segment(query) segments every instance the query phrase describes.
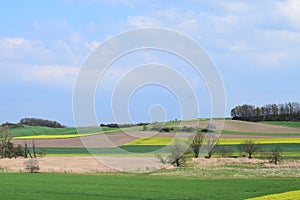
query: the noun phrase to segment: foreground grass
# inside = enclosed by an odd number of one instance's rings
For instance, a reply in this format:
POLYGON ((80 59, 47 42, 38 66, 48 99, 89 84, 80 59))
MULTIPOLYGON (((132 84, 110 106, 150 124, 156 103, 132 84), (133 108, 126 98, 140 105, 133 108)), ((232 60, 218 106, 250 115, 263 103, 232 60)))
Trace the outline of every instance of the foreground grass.
POLYGON ((270 194, 286 192, 300 188, 300 181, 296 179, 289 179, 285 178, 275 179, 206 179, 166 177, 154 177, 147 175, 132 175, 134 174, 122 175, 115 174, 109 175, 82 175, 60 174, 44 174, 10 173, 0 173, 1 182, 0 185, 1 188, 0 199, 15 199, 20 198, 24 200, 29 200, 42 199, 47 200, 53 199, 57 200, 64 199, 90 199, 88 200, 99 199, 107 200, 114 199, 153 199, 210 199, 243 199, 256 197, 270 194))

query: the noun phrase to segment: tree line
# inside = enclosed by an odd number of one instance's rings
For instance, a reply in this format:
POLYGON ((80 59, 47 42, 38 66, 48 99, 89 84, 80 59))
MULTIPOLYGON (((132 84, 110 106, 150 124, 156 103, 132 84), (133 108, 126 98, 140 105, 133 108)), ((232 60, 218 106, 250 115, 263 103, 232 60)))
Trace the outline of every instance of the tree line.
POLYGON ((254 121, 252 122, 263 121, 300 121, 300 103, 296 102, 286 102, 288 103, 274 104, 268 104, 261 107, 257 107, 252 105, 245 104, 234 107, 231 111, 231 116, 233 120, 254 121))
MULTIPOLYGON (((163 164, 168 163, 174 164, 177 167, 181 166, 190 156, 191 154, 193 158, 198 158, 200 153, 200 148, 204 145, 207 154, 206 158, 209 159, 211 158, 213 154, 218 154, 222 157, 238 157, 233 155, 233 150, 227 147, 222 147, 218 145, 219 138, 215 135, 211 133, 205 133, 198 132, 194 137, 189 145, 181 140, 176 139, 169 148, 170 155, 165 160, 161 155, 156 155, 157 157, 163 164)), ((263 150, 260 145, 252 140, 246 140, 237 146, 237 148, 240 152, 242 157, 246 156, 250 159, 252 159, 254 154, 259 153, 263 157, 276 165, 283 160, 283 151, 280 146, 275 146, 274 148, 267 150, 263 150)))
POLYGON ((64 128, 65 126, 56 121, 47 120, 43 119, 35 118, 22 118, 19 123, 21 125, 38 126, 44 126, 54 128, 64 128))
POLYGON ((10 131, 13 126, 10 126, 6 124, 0 126, 0 158, 13 158, 22 157, 26 158, 30 157, 31 158, 35 158, 38 156, 43 156, 44 154, 44 152, 40 151, 37 152, 35 147, 35 143, 33 139, 32 144, 31 150, 32 148, 32 154, 31 152, 27 142, 24 142, 24 148, 23 146, 19 144, 16 146, 12 141, 13 135, 12 137, 11 131, 10 131))

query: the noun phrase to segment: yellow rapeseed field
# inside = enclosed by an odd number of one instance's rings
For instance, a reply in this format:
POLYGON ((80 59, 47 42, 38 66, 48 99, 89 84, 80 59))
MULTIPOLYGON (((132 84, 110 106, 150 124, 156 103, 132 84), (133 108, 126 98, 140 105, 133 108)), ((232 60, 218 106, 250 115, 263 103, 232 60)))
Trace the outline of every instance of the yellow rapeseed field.
POLYGON ((253 198, 247 199, 250 200, 300 200, 300 190, 296 190, 298 191, 293 191, 276 194, 273 194, 260 197, 253 198))

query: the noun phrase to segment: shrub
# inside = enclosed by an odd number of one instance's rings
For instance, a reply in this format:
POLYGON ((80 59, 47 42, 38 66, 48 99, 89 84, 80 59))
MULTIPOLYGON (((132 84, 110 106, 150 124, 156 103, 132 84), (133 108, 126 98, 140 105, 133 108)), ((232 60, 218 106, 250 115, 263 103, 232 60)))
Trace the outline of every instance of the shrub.
POLYGON ((40 169, 38 162, 38 160, 34 158, 30 158, 29 160, 25 162, 25 169, 31 173, 38 173, 38 172, 40 169))
POLYGON ((280 146, 276 146, 275 148, 270 151, 269 156, 270 163, 274 163, 276 166, 278 163, 278 162, 282 161, 283 158, 282 155, 283 152, 280 146))
POLYGON ((254 153, 258 152, 258 151, 260 148, 259 144, 258 144, 251 140, 246 140, 245 142, 239 145, 238 144, 238 148, 240 151, 248 154, 248 158, 251 159, 254 153))

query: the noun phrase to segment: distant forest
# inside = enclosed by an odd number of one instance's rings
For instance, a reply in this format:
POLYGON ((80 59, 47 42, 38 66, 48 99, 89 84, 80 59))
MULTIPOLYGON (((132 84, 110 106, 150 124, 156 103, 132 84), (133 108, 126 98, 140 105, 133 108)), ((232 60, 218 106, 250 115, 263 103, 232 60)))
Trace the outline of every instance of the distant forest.
POLYGON ((66 126, 61 125, 59 122, 55 121, 48 120, 35 118, 25 118, 21 119, 19 123, 20 125, 37 126, 44 126, 54 128, 63 128, 66 126))
POLYGON ((245 104, 240 106, 237 106, 231 110, 231 116, 233 120, 240 120, 256 122, 259 121, 300 121, 300 103, 296 102, 287 102, 289 103, 275 104, 268 104, 264 106, 260 107, 245 104))

